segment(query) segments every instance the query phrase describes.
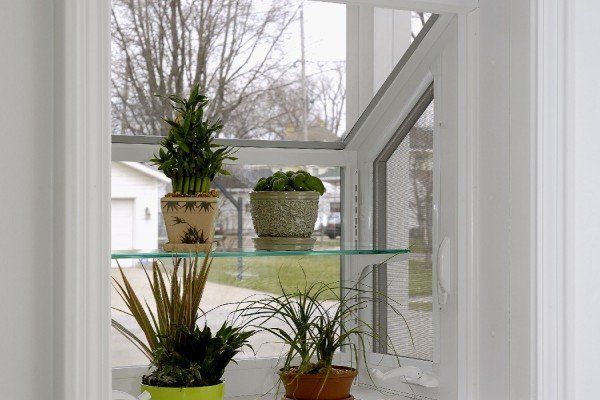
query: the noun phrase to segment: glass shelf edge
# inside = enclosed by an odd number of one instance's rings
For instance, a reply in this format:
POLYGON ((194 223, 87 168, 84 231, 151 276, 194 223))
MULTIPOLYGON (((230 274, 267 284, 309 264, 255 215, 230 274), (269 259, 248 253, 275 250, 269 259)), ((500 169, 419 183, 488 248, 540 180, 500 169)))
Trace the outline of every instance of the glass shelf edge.
MULTIPOLYGON (((314 250, 268 251, 247 250, 239 251, 232 250, 230 251, 214 251, 210 254, 215 258, 230 258, 265 257, 298 256, 327 256, 336 255, 341 256, 364 255, 388 255, 405 254, 411 252, 407 249, 387 249, 381 250, 367 249, 333 250, 314 250)), ((120 259, 154 259, 180 257, 193 257, 196 253, 171 253, 154 250, 134 250, 130 251, 114 251, 111 255, 111 259, 115 260, 120 259)), ((204 253, 198 253, 199 256, 204 256, 204 253)))

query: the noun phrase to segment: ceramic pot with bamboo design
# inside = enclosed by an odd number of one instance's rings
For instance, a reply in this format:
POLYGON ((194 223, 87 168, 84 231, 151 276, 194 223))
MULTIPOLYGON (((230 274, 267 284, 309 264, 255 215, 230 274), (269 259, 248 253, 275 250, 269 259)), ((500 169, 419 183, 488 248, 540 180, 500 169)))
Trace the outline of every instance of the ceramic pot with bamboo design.
POLYGON ((164 251, 198 251, 209 249, 214 241, 215 225, 218 212, 217 197, 163 197, 161 200, 161 208, 167 232, 169 243, 164 245, 164 251))

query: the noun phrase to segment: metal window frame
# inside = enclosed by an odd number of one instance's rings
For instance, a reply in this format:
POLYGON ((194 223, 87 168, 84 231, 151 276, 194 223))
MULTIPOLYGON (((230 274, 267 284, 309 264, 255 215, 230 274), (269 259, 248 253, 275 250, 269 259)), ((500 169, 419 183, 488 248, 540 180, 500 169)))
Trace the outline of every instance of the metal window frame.
MULTIPOLYGON (((392 137, 373 162, 373 246, 385 246, 387 239, 387 225, 385 217, 387 213, 387 185, 383 182, 387 182, 387 162, 426 110, 434 101, 434 83, 431 83, 420 97, 392 137)), ((387 303, 377 298, 387 296, 387 264, 382 264, 374 267, 373 276, 374 297, 373 318, 373 325, 377 331, 373 344, 374 353, 387 354, 388 347, 387 338, 387 303)))

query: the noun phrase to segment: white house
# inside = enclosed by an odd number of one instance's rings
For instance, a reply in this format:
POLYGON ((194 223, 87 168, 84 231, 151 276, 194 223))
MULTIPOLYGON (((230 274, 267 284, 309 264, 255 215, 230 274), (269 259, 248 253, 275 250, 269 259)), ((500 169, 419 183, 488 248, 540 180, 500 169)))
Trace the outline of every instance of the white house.
POLYGON ((140 249, 153 249, 158 247, 159 229, 161 217, 160 212, 160 199, 165 193, 170 181, 164 174, 141 163, 133 162, 112 162, 111 175, 111 246, 113 250, 140 249))

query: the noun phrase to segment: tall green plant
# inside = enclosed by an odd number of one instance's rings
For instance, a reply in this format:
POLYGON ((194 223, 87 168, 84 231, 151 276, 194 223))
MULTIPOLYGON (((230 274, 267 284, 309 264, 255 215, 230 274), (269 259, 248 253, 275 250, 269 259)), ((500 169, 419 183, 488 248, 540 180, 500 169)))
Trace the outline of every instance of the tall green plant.
POLYGON ((149 306, 146 300, 139 297, 122 268, 119 266, 121 280, 113 279, 113 286, 126 305, 126 310, 117 310, 132 316, 144 334, 140 338, 113 318, 112 325, 146 355, 155 368, 151 373, 143 377, 143 384, 167 387, 189 387, 213 385, 219 383, 225 368, 244 346, 249 346, 248 340, 255 332, 237 327, 226 321, 215 334, 205 325, 202 329, 197 325, 201 301, 212 262, 208 252, 205 257, 175 258, 171 271, 155 262, 150 273, 144 269, 155 305, 155 311, 149 306))
POLYGON ((199 85, 195 84, 192 89, 187 99, 174 95, 167 96, 157 95, 169 101, 176 115, 176 119, 164 118, 169 127, 168 133, 161 143, 161 147, 150 161, 154 164, 171 179, 173 192, 183 195, 193 195, 199 193, 208 193, 212 182, 218 174, 227 175, 231 174, 223 166, 226 161, 232 161, 237 159, 233 155, 235 149, 213 143, 217 133, 222 129, 221 121, 209 122, 203 114, 208 103, 208 98, 199 93, 199 85))

